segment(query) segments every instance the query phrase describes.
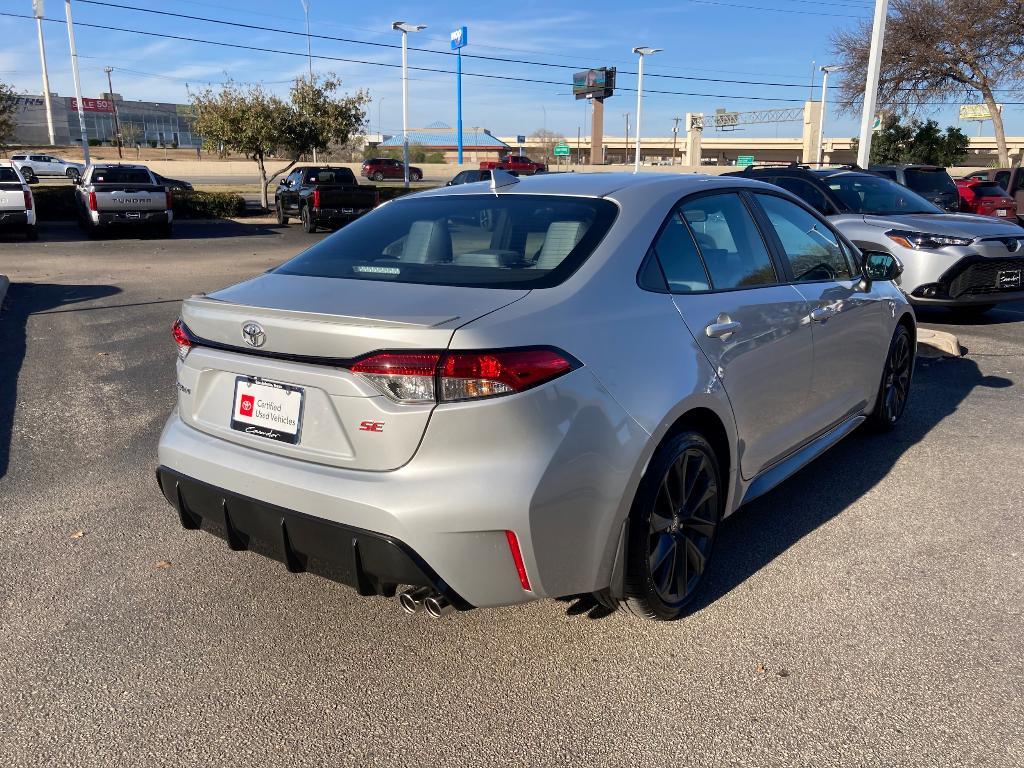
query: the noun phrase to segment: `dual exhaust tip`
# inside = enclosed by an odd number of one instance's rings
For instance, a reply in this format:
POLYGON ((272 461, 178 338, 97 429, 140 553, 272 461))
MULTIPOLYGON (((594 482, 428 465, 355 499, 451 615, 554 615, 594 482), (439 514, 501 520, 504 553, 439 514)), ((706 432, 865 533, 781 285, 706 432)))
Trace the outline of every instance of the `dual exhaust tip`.
POLYGON ((418 587, 405 591, 399 595, 399 602, 402 610, 409 614, 413 614, 423 609, 433 618, 440 618, 454 611, 455 607, 447 598, 429 587, 418 587))

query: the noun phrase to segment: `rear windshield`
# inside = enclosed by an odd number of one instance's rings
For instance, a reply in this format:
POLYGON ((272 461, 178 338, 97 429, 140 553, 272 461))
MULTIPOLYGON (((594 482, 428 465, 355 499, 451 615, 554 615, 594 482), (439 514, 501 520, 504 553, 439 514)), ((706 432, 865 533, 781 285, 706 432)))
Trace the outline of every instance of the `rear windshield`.
POLYGON ((849 212, 873 215, 884 215, 922 213, 945 213, 943 211, 908 188, 880 176, 861 174, 842 174, 826 178, 825 182, 849 212))
POLYGON ((970 189, 978 196, 998 196, 1003 197, 1007 196, 1006 190, 996 182, 986 181, 988 182, 981 182, 970 185, 970 189))
POLYGON ((441 285, 504 288, 542 288, 559 284, 572 274, 591 254, 614 221, 618 208, 608 200, 559 196, 485 194, 413 198, 391 202, 352 223, 275 270, 283 274, 441 285))
POLYGON ((0 167, 0 182, 16 182, 20 183, 21 181, 14 169, 10 167, 0 167))
POLYGON ((144 169, 136 169, 130 168, 117 167, 113 168, 98 168, 94 170, 92 177, 92 183, 108 183, 147 184, 152 184, 149 172, 144 169))
POLYGON ((905 172, 906 184, 909 188, 923 195, 932 196, 947 193, 957 195, 955 183, 944 169, 907 169, 905 172))
POLYGON ((347 168, 314 168, 306 171, 306 178, 310 183, 327 184, 357 184, 353 171, 347 168))

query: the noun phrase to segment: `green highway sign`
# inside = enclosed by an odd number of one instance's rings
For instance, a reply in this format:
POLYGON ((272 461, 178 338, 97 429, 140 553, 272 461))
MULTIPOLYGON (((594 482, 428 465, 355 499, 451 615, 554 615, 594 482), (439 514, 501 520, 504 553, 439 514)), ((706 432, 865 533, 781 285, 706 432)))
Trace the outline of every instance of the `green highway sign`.
POLYGON ((555 157, 562 157, 570 155, 570 148, 568 144, 564 143, 560 143, 554 146, 553 153, 555 157))
POLYGON ((737 157, 736 165, 741 166, 749 166, 754 164, 755 160, 754 155, 742 155, 737 157))

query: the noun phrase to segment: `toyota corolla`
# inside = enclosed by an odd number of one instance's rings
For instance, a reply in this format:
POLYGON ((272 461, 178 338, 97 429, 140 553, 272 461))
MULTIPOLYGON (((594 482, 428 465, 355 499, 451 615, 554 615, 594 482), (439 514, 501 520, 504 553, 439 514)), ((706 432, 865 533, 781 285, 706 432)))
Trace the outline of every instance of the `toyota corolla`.
POLYGON ((403 608, 432 614, 572 595, 592 595, 609 608, 624 604, 643 617, 664 620, 683 616, 709 569, 717 528, 724 517, 781 482, 865 422, 884 430, 898 423, 906 406, 914 363, 916 319, 894 281, 901 267, 891 254, 861 253, 817 213, 780 188, 745 179, 653 174, 561 174, 518 179, 496 170, 491 181, 433 190, 390 202, 265 274, 184 302, 176 324, 178 401, 159 442, 158 483, 185 528, 215 531, 235 550, 255 548, 282 561, 291 572, 317 571, 368 595, 399 596, 403 608))

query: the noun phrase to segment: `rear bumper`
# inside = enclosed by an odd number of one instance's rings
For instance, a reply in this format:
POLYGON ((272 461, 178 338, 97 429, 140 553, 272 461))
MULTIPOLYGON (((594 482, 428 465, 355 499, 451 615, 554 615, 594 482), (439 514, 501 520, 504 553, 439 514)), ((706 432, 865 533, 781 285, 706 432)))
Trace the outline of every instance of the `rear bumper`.
POLYGON ((94 222, 101 226, 120 225, 140 225, 167 224, 173 220, 173 214, 169 211, 144 211, 138 212, 122 211, 106 213, 102 212, 95 215, 94 222))
POLYGON ((0 228, 24 228, 30 224, 28 211, 17 211, 15 212, 0 212, 0 228))
POLYGON ((162 493, 178 513, 182 526, 187 529, 205 528, 224 538, 231 550, 239 551, 253 548, 282 562, 291 573, 310 571, 352 587, 362 596, 380 595, 393 597, 399 584, 431 587, 447 597, 458 608, 471 608, 417 553, 404 543, 394 538, 294 511, 215 487, 162 466, 157 469, 157 479, 162 493))
POLYGON ((321 208, 319 209, 313 209, 313 217, 316 223, 326 226, 342 225, 353 221, 370 212, 373 208, 359 209, 331 209, 321 208))

